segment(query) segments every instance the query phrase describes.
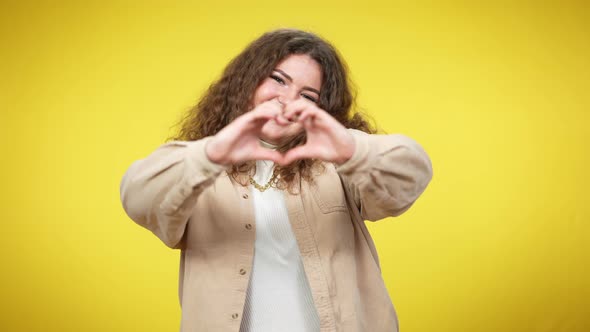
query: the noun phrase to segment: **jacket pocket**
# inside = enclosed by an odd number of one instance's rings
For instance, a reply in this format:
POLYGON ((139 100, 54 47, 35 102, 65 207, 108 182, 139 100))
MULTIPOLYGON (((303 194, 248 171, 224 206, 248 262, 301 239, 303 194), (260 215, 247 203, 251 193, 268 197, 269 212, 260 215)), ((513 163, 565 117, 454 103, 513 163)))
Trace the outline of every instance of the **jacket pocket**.
POLYGON ((315 183, 310 186, 310 190, 321 212, 325 214, 337 212, 348 212, 346 199, 339 176, 331 169, 327 169, 323 175, 315 177, 315 183))

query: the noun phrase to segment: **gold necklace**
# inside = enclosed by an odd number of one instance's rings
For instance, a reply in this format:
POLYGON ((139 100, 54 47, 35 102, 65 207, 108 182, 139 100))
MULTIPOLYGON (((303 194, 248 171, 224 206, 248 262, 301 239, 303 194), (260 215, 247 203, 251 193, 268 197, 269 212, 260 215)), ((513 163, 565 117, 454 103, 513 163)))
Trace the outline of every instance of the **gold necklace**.
POLYGON ((249 181, 255 188, 261 192, 265 191, 277 182, 277 176, 279 175, 278 168, 274 167, 273 173, 269 181, 263 186, 259 184, 254 180, 252 176, 249 177, 249 181))

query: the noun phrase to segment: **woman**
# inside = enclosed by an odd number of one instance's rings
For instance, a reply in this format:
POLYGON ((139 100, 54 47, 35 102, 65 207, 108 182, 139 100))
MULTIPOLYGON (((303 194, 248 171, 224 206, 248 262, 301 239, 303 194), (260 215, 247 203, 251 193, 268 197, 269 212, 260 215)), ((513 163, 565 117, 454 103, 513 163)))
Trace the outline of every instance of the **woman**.
POLYGON ((362 116, 351 111, 353 102, 345 66, 332 46, 314 34, 297 30, 283 29, 267 33, 253 42, 228 65, 221 77, 188 114, 175 141, 165 144, 146 158, 135 162, 126 173, 121 184, 121 198, 127 214, 137 223, 150 230, 168 246, 181 249, 180 278, 180 297, 182 309, 181 331, 396 331, 398 327, 396 315, 382 278, 375 248, 363 220, 377 220, 405 212, 424 190, 432 175, 430 159, 416 142, 401 135, 374 135, 362 116))

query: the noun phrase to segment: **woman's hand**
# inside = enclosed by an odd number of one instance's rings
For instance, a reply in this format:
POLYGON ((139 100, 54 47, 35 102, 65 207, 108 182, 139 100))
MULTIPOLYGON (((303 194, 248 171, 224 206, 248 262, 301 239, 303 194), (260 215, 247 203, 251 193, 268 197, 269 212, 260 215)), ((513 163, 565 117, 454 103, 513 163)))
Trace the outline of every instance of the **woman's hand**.
POLYGON ((271 160, 280 165, 287 165, 296 160, 310 158, 341 164, 351 158, 355 150, 355 144, 352 135, 334 118, 316 105, 306 100, 300 100, 284 105, 273 99, 259 105, 253 110, 237 118, 213 137, 206 146, 206 154, 211 161, 223 165, 237 164, 251 160, 271 160), (262 147, 259 140, 263 127, 273 120, 277 126, 288 126, 296 122, 301 124, 307 135, 307 143, 287 151, 284 155, 277 151, 262 147))
POLYGON ((207 156, 212 162, 225 165, 236 164, 251 160, 271 160, 279 164, 283 164, 283 155, 277 151, 262 147, 259 140, 261 128, 268 122, 272 120, 282 124, 288 121, 282 117, 283 107, 277 100, 271 100, 258 105, 255 109, 244 114, 237 118, 210 139, 205 148, 207 156))
POLYGON ((355 140, 345 127, 325 111, 315 104, 303 99, 285 105, 285 110, 284 117, 290 121, 296 121, 302 124, 307 136, 306 144, 294 148, 288 151, 284 156, 281 162, 282 165, 286 165, 296 160, 300 159, 313 158, 338 164, 341 164, 350 159, 355 151, 355 140))

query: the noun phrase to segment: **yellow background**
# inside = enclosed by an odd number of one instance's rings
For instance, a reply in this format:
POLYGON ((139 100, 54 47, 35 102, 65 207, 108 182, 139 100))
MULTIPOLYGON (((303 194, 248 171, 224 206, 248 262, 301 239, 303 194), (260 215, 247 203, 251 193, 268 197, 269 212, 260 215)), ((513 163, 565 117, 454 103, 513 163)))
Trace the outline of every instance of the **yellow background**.
POLYGON ((2 1, 0 5, 0 135, 2 159, 0 177, 1 262, 0 331, 178 331, 180 314, 177 296, 178 252, 166 248, 157 238, 128 219, 120 206, 118 189, 120 178, 132 161, 144 157, 172 134, 171 127, 246 44, 265 31, 283 26, 313 30, 334 43, 347 60, 359 91, 359 105, 374 117, 382 130, 407 134, 425 146, 434 164, 434 180, 413 208, 397 220, 386 220, 370 225, 382 261, 383 275, 399 315, 402 331, 590 331, 590 210, 588 189, 590 80, 590 10, 584 2, 492 2, 488 5, 465 2, 399 3, 362 1, 353 5, 334 1, 198 2, 44 1, 32 2, 2 1))

